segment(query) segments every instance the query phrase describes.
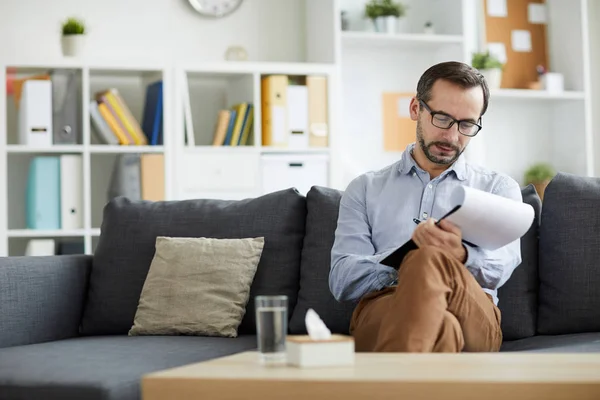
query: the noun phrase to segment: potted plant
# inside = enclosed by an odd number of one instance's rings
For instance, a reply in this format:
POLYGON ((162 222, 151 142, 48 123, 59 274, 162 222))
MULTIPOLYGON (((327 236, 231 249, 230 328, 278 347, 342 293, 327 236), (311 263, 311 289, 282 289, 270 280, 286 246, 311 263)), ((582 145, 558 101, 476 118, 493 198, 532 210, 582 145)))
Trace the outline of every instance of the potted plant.
POLYGON ((531 166, 525 173, 525 185, 533 184, 539 196, 543 200, 545 190, 550 181, 552 180, 556 173, 552 166, 546 163, 538 163, 531 166))
POLYGON ((376 32, 397 33, 400 19, 406 14, 406 6, 401 3, 395 2, 392 0, 370 0, 365 7, 365 16, 373 22, 376 32))
POLYGON ((498 59, 487 51, 483 53, 474 53, 472 57, 472 66, 480 71, 486 80, 490 89, 496 89, 500 88, 502 79, 502 72, 504 65, 498 59))
POLYGON ((73 17, 71 17, 62 23, 62 32, 61 43, 63 55, 68 56, 76 56, 82 53, 83 49, 86 31, 85 25, 83 21, 73 17))

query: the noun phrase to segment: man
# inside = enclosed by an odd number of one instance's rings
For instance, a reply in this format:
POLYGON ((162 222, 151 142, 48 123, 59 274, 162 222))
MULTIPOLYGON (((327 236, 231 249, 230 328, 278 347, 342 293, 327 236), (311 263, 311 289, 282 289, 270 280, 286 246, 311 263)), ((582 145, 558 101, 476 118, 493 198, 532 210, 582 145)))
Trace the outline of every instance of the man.
POLYGON ((465 63, 445 62, 433 66, 423 73, 417 85, 417 93, 410 103, 411 119, 417 121, 416 142, 407 147, 399 161, 379 171, 366 173, 353 180, 343 194, 331 257, 332 263, 329 280, 330 290, 338 301, 359 301, 352 317, 350 330, 355 339, 356 351, 418 352, 498 351, 502 342, 498 304, 497 289, 504 284, 521 261, 520 239, 493 252, 462 243, 461 230, 446 220, 433 224, 450 209, 450 192, 459 185, 465 185, 522 202, 520 187, 514 180, 504 175, 467 163, 463 154, 469 142, 481 129, 481 119, 488 106, 489 90, 483 76, 465 63), (397 270, 381 264, 381 260, 412 237, 418 248, 406 256, 397 270))

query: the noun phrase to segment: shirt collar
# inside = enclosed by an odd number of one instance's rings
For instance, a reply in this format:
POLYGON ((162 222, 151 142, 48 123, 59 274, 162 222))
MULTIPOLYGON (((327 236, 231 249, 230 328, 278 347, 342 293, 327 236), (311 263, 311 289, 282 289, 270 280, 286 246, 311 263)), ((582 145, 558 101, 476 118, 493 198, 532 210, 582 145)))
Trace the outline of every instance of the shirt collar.
MULTIPOLYGON (((401 174, 407 174, 417 169, 421 170, 416 163, 411 153, 415 146, 415 143, 410 143, 406 148, 401 156, 401 160, 399 166, 399 170, 401 174)), ((459 157, 448 169, 446 173, 453 171, 456 177, 460 180, 466 180, 466 162, 465 157, 463 152, 459 157)))

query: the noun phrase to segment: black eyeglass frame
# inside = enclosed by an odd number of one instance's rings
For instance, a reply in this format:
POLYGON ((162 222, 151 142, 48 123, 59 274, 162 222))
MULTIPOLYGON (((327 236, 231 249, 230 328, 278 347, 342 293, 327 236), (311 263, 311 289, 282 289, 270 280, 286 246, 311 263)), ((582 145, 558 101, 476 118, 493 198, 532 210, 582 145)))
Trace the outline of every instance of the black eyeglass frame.
POLYGON ((457 124, 459 133, 465 136, 471 137, 475 136, 481 131, 482 127, 481 123, 482 119, 481 116, 478 121, 480 123, 476 123, 470 120, 456 120, 451 116, 445 113, 436 111, 432 111, 431 109, 423 100, 419 99, 419 101, 431 115, 431 124, 441 129, 450 129, 455 123, 457 124), (452 120, 449 126, 445 127, 438 126, 434 122, 434 118, 437 114, 442 115, 452 120), (467 134, 463 133, 460 129, 460 124, 463 122, 472 124, 478 128, 474 134, 467 134))

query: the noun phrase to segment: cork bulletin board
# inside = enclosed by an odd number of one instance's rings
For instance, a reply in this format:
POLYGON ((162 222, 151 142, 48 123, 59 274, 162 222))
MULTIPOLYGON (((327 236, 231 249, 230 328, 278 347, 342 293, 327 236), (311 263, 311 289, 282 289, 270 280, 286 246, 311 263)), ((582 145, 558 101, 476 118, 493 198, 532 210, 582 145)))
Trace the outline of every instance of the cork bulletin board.
POLYGON ((492 54, 501 55, 505 62, 502 79, 501 87, 527 89, 531 83, 538 80, 537 66, 541 65, 547 70, 549 70, 547 48, 547 14, 545 0, 483 0, 485 21, 485 43, 492 54))

